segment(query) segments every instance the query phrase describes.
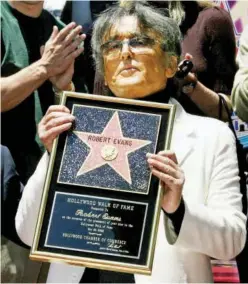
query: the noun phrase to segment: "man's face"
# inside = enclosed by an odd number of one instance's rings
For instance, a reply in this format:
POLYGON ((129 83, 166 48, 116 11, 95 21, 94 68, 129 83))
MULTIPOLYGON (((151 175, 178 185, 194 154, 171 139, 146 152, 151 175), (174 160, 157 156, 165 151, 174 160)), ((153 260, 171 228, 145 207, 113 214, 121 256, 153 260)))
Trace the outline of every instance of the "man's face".
POLYGON ((167 80, 166 55, 162 50, 155 34, 151 32, 146 34, 142 33, 137 20, 134 16, 125 16, 112 28, 109 35, 104 38, 102 49, 104 60, 105 83, 117 97, 132 98, 142 98, 165 88, 167 80))

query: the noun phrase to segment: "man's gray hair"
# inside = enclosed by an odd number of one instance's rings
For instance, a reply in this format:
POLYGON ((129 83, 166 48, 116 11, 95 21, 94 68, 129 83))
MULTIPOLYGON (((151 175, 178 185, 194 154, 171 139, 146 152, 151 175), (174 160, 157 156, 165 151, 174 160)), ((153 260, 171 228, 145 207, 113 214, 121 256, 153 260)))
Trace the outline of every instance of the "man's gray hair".
POLYGON ((94 24, 91 43, 94 61, 95 61, 96 70, 103 75, 104 69, 103 55, 101 49, 104 39, 110 33, 111 29, 122 17, 127 16, 134 16, 137 18, 141 28, 142 33, 149 31, 150 32, 154 32, 158 37, 159 42, 161 42, 161 48, 168 53, 166 54, 177 56, 178 58, 180 57, 181 49, 180 45, 181 41, 181 34, 178 26, 175 21, 165 16, 164 12, 158 9, 151 6, 145 1, 126 1, 122 1, 112 6, 106 10, 102 13, 100 15, 94 24))

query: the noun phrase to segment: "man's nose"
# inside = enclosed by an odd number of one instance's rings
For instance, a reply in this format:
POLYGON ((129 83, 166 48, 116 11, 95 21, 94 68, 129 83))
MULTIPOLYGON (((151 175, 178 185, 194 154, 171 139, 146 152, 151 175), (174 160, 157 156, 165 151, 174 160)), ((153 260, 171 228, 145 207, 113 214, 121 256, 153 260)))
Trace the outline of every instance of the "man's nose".
POLYGON ((122 46, 121 53, 121 58, 125 60, 132 57, 132 52, 130 47, 129 42, 124 42, 122 46))

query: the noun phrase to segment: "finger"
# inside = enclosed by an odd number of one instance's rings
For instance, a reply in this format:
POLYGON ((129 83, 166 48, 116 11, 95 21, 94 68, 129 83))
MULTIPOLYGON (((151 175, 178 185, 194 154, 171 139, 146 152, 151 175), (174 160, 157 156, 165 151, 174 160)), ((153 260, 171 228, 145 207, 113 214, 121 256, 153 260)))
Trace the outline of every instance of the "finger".
POLYGON ((75 40, 79 38, 79 37, 83 40, 87 39, 86 38, 86 34, 81 34, 77 35, 74 39, 75 40))
POLYGON ((185 55, 185 59, 190 60, 194 59, 193 58, 193 56, 191 54, 187 53, 185 55))
POLYGON ((177 158, 175 152, 170 150, 163 150, 165 151, 161 151, 157 154, 162 156, 165 157, 166 157, 170 159, 175 163, 178 164, 177 158))
POLYGON ((79 36, 81 36, 83 40, 85 40, 87 36, 85 35, 87 34, 82 34, 79 36))
POLYGON ((169 175, 173 176, 175 178, 179 178, 179 175, 177 171, 173 168, 172 167, 157 160, 149 158, 148 161, 149 165, 152 167, 154 167, 160 171, 169 175))
POLYGON ((65 57, 74 51, 79 47, 83 40, 80 37, 77 39, 65 48, 64 53, 63 51, 63 56, 65 57))
POLYGON ((81 40, 80 45, 79 44, 78 49, 79 47, 83 47, 84 46, 84 42, 86 38, 86 34, 82 34, 77 37, 78 39, 80 36, 81 40))
POLYGON ((72 52, 68 55, 67 55, 66 59, 69 63, 71 60, 71 62, 79 56, 84 50, 83 46, 81 49, 81 47, 77 49, 73 52, 72 52))
POLYGON ((171 159, 158 153, 159 154, 155 154, 147 153, 147 158, 150 158, 155 159, 161 162, 170 166, 175 169, 178 169, 178 165, 171 159))
POLYGON ((50 38, 50 39, 54 40, 52 39, 55 39, 59 31, 57 26, 53 26, 53 30, 51 35, 50 38))
POLYGON ((59 42, 63 41, 66 37, 72 30, 76 25, 76 23, 75 22, 71 22, 71 23, 64 27, 58 34, 55 39, 58 43, 59 42))
POLYGON ((158 170, 154 168, 152 168, 151 171, 153 175, 157 177, 157 178, 171 189, 172 189, 171 186, 176 184, 177 182, 177 180, 173 177, 167 174, 163 173, 158 170))
POLYGON ((66 123, 50 129, 51 130, 45 131, 46 130, 40 131, 39 136, 40 139, 45 146, 47 148, 49 144, 53 143, 53 140, 59 135, 65 131, 70 129, 72 125, 72 123, 66 123))
POLYGON ((55 112, 63 112, 70 113, 70 110, 66 107, 62 105, 53 105, 49 107, 46 113, 46 115, 54 111, 55 112))
POLYGON ((64 116, 71 117, 71 121, 75 120, 75 117, 74 116, 64 112, 52 112, 50 113, 49 114, 44 116, 43 123, 43 125, 46 125, 50 120, 55 119, 61 117, 66 117, 64 116))
POLYGON ((64 41, 65 46, 66 45, 70 44, 73 40, 75 40, 82 30, 82 26, 80 25, 78 26, 69 33, 66 37, 64 41))
POLYGON ((74 121, 74 117, 70 116, 62 116, 60 117, 59 117, 52 119, 45 124, 44 127, 44 128, 46 131, 56 127, 64 124, 71 123, 74 121))

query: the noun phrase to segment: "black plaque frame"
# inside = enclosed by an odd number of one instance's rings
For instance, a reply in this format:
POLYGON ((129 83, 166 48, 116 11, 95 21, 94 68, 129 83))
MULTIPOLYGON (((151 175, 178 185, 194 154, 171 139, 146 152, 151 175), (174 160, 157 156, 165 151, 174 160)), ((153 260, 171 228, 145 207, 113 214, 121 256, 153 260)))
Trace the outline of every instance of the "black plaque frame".
MULTIPOLYGON (((68 132, 62 134, 55 140, 52 151, 46 178, 33 245, 29 257, 34 260, 51 262, 55 261, 95 268, 130 273, 151 274, 160 212, 161 191, 158 179, 152 175, 149 181, 149 190, 143 194, 117 189, 95 188, 87 186, 79 186, 74 184, 57 182, 66 147, 68 132), (58 232, 61 227, 60 221, 81 225, 89 234, 90 219, 97 223, 95 215, 80 221, 81 215, 80 211, 73 221, 61 220, 73 217, 67 213, 60 218, 60 212, 73 206, 77 203, 77 208, 85 209, 97 207, 99 211, 101 207, 94 206, 99 202, 108 204, 113 216, 120 214, 122 222, 110 220, 110 229, 103 229, 101 224, 94 223, 93 229, 101 228, 96 233, 96 239, 83 234, 71 234, 58 232), (80 247, 74 248, 60 244, 52 245, 54 241, 61 239, 61 233, 65 239, 74 238, 90 238, 90 241, 84 241, 80 247), (114 236, 107 241, 102 238, 106 232, 107 236, 113 231, 114 236), (114 206, 125 208, 133 208, 129 211, 117 210, 114 206), (127 226, 126 228, 116 229, 116 226, 127 226), (98 236, 100 245, 97 244, 98 236), (70 200, 75 204, 69 204, 70 200), (107 242, 106 248, 103 243, 107 242), (88 201, 87 205, 82 203, 88 201), (126 246, 126 250, 121 248, 126 246)), ((129 112, 160 116, 160 120, 154 152, 169 148, 171 139, 176 107, 172 105, 133 100, 71 92, 64 92, 61 103, 72 110, 75 105, 92 108, 100 108, 114 110, 118 112, 129 112)), ((70 242, 76 244, 77 240, 70 242)))

